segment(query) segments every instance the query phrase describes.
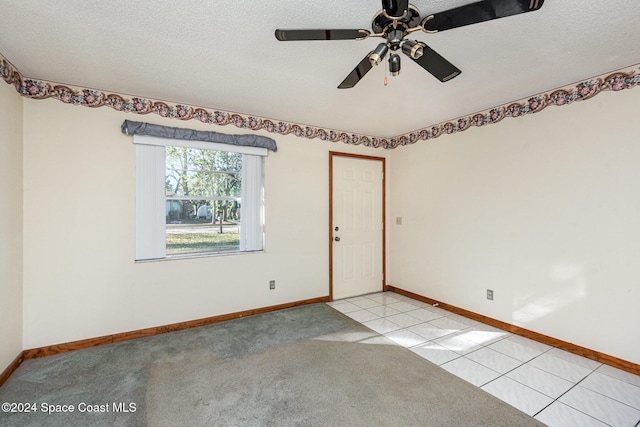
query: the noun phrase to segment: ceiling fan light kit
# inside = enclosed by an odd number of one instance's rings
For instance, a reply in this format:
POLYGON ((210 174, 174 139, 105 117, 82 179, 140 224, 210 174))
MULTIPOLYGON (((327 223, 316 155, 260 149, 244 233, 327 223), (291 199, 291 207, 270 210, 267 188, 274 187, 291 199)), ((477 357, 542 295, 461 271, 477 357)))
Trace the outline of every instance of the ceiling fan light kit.
POLYGON ((389 62, 389 71, 391 75, 392 76, 396 76, 400 74, 400 66, 401 68, 400 56, 394 53, 390 55, 389 62))
POLYGON ((383 60, 386 55, 389 49, 387 45, 384 43, 380 43, 368 56, 370 62, 372 66, 377 66, 383 60))
POLYGON ((357 65, 338 87, 342 89, 354 87, 372 67, 379 64, 390 50, 389 69, 392 76, 398 75, 400 71, 400 56, 394 52, 399 50, 440 81, 446 82, 461 74, 460 70, 424 43, 417 40, 404 39, 407 35, 419 31, 430 34, 464 26, 538 10, 542 7, 544 0, 484 0, 426 16, 421 20, 419 9, 409 4, 409 0, 382 0, 382 10, 375 14, 372 21, 372 32, 362 29, 275 29, 275 38, 280 41, 339 40, 363 40, 370 37, 379 37, 385 39, 357 65))
POLYGON ((407 55, 413 59, 419 59, 423 54, 423 49, 421 45, 417 41, 413 40, 404 40, 401 44, 402 51, 407 55))

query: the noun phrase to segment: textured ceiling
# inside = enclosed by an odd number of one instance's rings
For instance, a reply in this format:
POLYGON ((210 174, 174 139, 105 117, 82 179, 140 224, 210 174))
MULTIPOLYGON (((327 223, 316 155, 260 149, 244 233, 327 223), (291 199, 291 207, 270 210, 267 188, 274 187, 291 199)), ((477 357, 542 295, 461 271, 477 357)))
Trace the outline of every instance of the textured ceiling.
MULTIPOLYGON (((275 28, 361 28, 370 30, 372 17, 381 7, 380 0, 326 0, 322 2, 236 0, 232 2, 197 0, 179 2, 164 0, 109 1, 79 0, 0 0, 0 52, 26 77, 119 93, 370 135, 391 137, 640 63, 640 49, 636 34, 640 25, 640 7, 632 0, 611 0, 604 2, 569 0, 546 0, 542 10, 434 34, 417 32, 410 36, 423 41, 463 71, 460 76, 443 84, 410 60, 404 60, 401 74, 383 85, 385 66, 374 67, 354 89, 338 90, 337 85, 381 39, 336 41, 280 42, 273 37, 275 28)), ((468 0, 412 0, 423 16, 473 2, 468 0)))

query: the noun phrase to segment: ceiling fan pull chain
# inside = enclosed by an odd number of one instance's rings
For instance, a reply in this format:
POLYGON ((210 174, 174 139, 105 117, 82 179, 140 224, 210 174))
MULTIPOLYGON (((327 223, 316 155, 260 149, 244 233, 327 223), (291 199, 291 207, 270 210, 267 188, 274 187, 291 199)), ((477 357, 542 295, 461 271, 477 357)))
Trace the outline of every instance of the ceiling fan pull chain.
POLYGON ((388 84, 387 73, 388 65, 387 67, 387 63, 385 60, 385 72, 384 81, 383 79, 384 86, 387 86, 388 84))

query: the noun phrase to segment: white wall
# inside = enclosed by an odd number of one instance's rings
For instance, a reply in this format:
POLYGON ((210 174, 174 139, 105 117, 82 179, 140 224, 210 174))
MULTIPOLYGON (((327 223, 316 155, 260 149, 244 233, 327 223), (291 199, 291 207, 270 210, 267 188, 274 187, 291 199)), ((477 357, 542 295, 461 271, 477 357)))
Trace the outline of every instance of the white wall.
MULTIPOLYGON (((640 299, 640 223, 640 167, 639 131, 635 119, 640 90, 601 94, 594 100, 563 107, 550 107, 540 113, 389 151, 275 135, 280 151, 269 155, 266 165, 267 248, 266 253, 144 263, 134 263, 134 151, 130 138, 119 131, 124 119, 232 133, 244 133, 233 126, 221 127, 116 112, 108 108, 93 109, 66 105, 54 100, 22 100, 8 84, 0 87, 2 173, 14 184, 24 178, 24 219, 13 213, 0 221, 1 232, 13 241, 0 241, 0 312, 2 345, 0 367, 9 364, 20 350, 328 295, 328 150, 387 156, 389 191, 388 283, 432 298, 640 364, 640 345, 637 339, 637 303, 640 299), (495 302, 485 300, 486 288, 495 290, 495 302), (267 290, 270 279, 278 280, 276 291, 267 290), (403 216, 403 225, 395 225, 395 216, 403 216), (22 328, 20 304, 25 299, 22 328), (24 154, 19 147, 23 128, 24 154), (23 106, 24 116, 13 112, 23 106)), ((17 185, 1 189, 0 206, 22 205, 17 185)))
POLYGON ((0 184, 0 253, 0 373, 22 352, 22 211, 22 99, 12 86, 0 82, 0 184))
POLYGON ((25 186, 24 203, 24 347, 31 348, 262 307, 328 295, 328 150, 383 156, 389 154, 384 151, 285 136, 274 136, 280 148, 266 159, 266 251, 262 253, 142 263, 134 263, 134 150, 131 137, 121 133, 120 126, 125 119, 228 133, 247 133, 233 126, 220 127, 160 118, 154 115, 140 116, 117 112, 108 108, 93 109, 67 105, 55 100, 38 101, 25 99, 24 165, 25 186), (276 290, 269 291, 270 279, 277 280, 276 290))
POLYGON ((391 155, 391 247, 389 284, 481 314, 636 363, 640 363, 638 320, 640 293, 640 130, 637 113, 640 102, 640 89, 614 93, 604 93, 589 101, 562 107, 549 107, 541 112, 519 119, 504 119, 501 123, 394 150, 391 155), (486 288, 494 289, 495 301, 486 300, 486 288), (392 219, 403 216, 403 224, 398 227, 392 219))

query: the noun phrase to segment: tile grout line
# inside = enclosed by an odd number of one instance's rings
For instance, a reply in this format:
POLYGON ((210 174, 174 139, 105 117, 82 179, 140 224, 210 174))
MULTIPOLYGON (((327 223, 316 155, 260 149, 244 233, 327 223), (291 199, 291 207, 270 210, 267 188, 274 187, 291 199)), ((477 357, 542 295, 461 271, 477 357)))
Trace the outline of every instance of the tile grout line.
POLYGON ((553 404, 557 402, 564 405, 589 417, 602 423, 610 426, 612 425, 602 420, 584 412, 579 409, 558 400, 568 393, 576 387, 590 375, 596 370, 594 370, 589 374, 584 377, 579 381, 575 383, 571 387, 556 398, 550 403, 535 414, 534 418, 543 411, 553 404))
MULTIPOLYGON (((636 407, 629 404, 621 401, 611 396, 606 395, 598 391, 588 387, 583 387, 583 388, 604 397, 612 400, 635 410, 640 411, 640 407, 636 407)), ((594 370, 593 370, 576 384, 576 386, 578 385, 585 380, 590 376, 598 370, 596 369, 594 370)), ((615 379, 616 378, 608 377, 615 380, 623 382, 625 381, 623 381, 615 379)), ((628 385, 629 383, 624 382, 628 385)), ((602 375, 606 375, 604 374, 599 374, 602 375)))

